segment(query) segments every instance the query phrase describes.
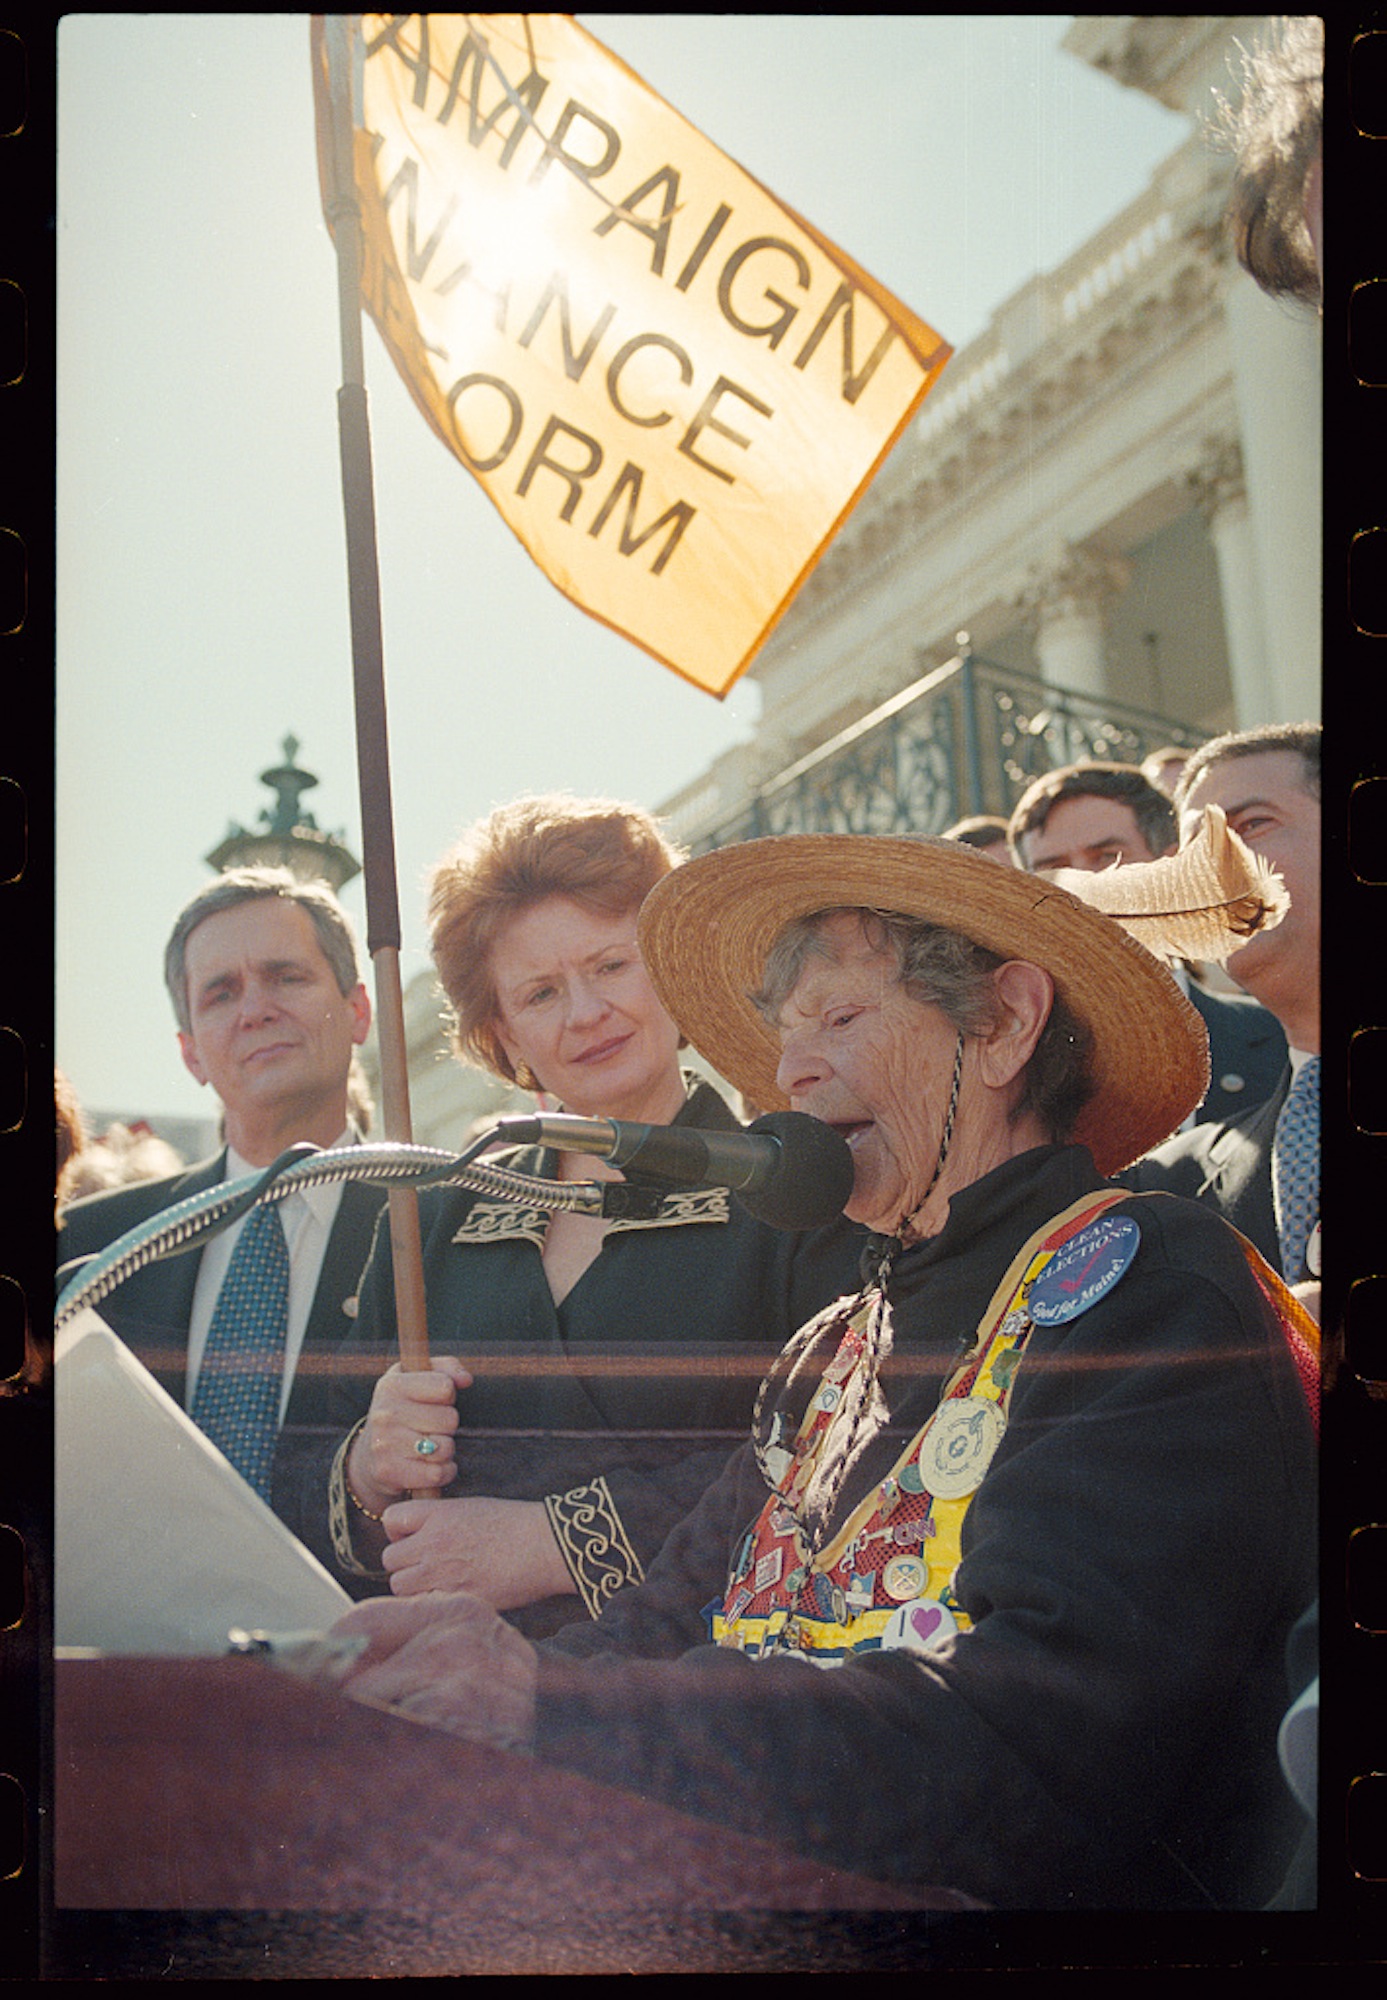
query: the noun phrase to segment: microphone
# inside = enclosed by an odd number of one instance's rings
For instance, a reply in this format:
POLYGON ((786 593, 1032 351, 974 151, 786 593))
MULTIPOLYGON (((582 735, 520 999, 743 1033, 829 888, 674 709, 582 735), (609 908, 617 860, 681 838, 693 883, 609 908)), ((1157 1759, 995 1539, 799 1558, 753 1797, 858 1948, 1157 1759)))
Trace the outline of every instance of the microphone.
POLYGON ((855 1171, 848 1144, 835 1129, 803 1113, 788 1111, 764 1115, 745 1130, 711 1132, 683 1126, 658 1126, 548 1113, 502 1118, 496 1126, 497 1139, 587 1153, 675 1186, 719 1185, 733 1190, 748 1213, 777 1228, 799 1230, 821 1226, 839 1217, 851 1193, 855 1171))

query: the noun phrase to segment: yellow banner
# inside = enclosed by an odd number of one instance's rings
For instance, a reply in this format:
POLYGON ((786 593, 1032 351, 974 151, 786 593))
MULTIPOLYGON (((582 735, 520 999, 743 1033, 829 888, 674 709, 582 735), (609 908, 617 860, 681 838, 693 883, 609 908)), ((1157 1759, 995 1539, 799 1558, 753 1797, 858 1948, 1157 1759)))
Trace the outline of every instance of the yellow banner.
MULTIPOLYGON (((355 172, 364 232, 363 300, 412 395, 437 435, 475 476, 548 577, 575 602, 702 688, 722 697, 750 662, 952 353, 941 337, 723 154, 571 18, 561 15, 360 16, 355 172)), ((326 146, 327 109, 321 39, 315 63, 321 149, 326 146)))

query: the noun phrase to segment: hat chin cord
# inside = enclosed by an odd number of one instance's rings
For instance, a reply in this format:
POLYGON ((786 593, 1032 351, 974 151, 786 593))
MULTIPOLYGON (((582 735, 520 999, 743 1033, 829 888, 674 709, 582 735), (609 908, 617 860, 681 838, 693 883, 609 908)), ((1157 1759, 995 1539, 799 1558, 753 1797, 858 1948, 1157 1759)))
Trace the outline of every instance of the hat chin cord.
MULTIPOLYGON (((752 1436, 758 1464, 771 1490, 779 1484, 761 1445, 762 1412, 778 1368, 792 1353, 797 1363, 806 1351, 804 1337, 843 1329, 850 1314, 874 1291, 875 1295, 864 1330, 860 1367, 855 1372, 855 1392, 842 1443, 829 1458, 823 1500, 816 1508, 817 1524, 806 1531, 807 1560, 812 1563, 827 1532, 864 1415, 868 1409, 891 1334, 887 1292, 894 1261, 904 1247, 905 1232, 929 1198, 940 1177, 951 1146, 962 1077, 965 1037, 959 1032, 949 1101, 933 1175, 921 1201, 901 1219, 894 1237, 875 1238, 863 1263, 867 1271, 867 1284, 855 1300, 842 1302, 837 1314, 815 1317, 792 1341, 761 1385, 753 1417, 752 1436)), ((848 1414, 846 1404, 834 1423, 848 1414)))
POLYGON ((951 1148, 960 1091, 964 1056, 965 1038, 960 1030, 958 1037, 950 1095, 934 1169, 924 1194, 912 1210, 901 1217, 895 1232, 896 1241, 904 1243, 907 1231, 923 1209, 938 1183, 951 1148))

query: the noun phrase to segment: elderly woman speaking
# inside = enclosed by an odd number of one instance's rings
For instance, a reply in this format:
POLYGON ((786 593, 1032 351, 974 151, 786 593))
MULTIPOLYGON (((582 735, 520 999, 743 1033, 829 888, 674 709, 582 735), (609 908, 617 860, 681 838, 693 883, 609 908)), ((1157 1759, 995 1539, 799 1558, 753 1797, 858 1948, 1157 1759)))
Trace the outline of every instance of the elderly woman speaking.
POLYGON ((761 1389, 751 1441, 672 1536, 640 1587, 619 1593, 600 1619, 536 1650, 467 1597, 357 1607, 340 1627, 367 1639, 347 1690, 463 1735, 518 1749, 886 1881, 947 1886, 995 1907, 1258 1908, 1276 1892, 1300 1828, 1277 1762, 1285 1638, 1314 1593, 1314 1441, 1298 1310, 1219 1217, 1174 1197, 1130 1195, 1103 1180, 1166 1136, 1201 1098, 1208 1070, 1205 1031, 1159 959, 1078 896, 943 842, 806 835, 727 848, 676 869, 646 899, 640 945, 667 1009, 715 1067, 759 1104, 808 1112, 842 1132, 855 1168, 848 1214, 869 1228, 862 1289, 804 1326, 761 1389))

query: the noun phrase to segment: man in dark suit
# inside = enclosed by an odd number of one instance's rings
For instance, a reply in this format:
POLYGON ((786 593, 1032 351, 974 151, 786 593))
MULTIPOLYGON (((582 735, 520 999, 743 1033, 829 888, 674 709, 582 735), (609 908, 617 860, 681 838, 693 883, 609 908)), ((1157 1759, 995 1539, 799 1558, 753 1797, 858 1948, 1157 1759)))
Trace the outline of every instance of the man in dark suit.
POLYGON ((1187 1129, 1117 1177, 1136 1190, 1163 1190, 1213 1205, 1278 1271, 1282 1269, 1272 1189, 1271 1160, 1277 1119, 1285 1099, 1290 1073, 1287 1067, 1280 1084, 1268 1100, 1238 1119, 1210 1120, 1187 1129))
MULTIPOLYGON (((1060 768, 1040 777, 1021 795, 1010 820, 1009 839, 1018 866, 1043 875, 1067 868, 1093 873, 1114 865, 1151 861, 1176 849, 1178 829, 1173 801, 1137 766, 1093 762, 1060 768)), ((1211 1082, 1193 1122, 1244 1117, 1266 1101, 1280 1082, 1286 1061, 1286 1039, 1275 1016, 1250 996, 1215 993, 1179 968, 1176 976, 1204 1021, 1210 1040, 1211 1082)))
MULTIPOLYGON (((179 1048, 187 1069, 220 1098, 227 1147, 219 1156, 171 1177, 74 1202, 62 1215, 58 1254, 63 1263, 97 1253, 131 1229, 189 1196, 269 1164, 295 1141, 330 1149, 356 1142, 347 1102, 354 1053, 369 1029, 370 1005, 358 973, 356 945, 345 915, 326 883, 301 881, 285 870, 252 868, 225 872, 184 907, 166 949, 165 976, 177 1019, 179 1048)), ((272 1505, 290 1441, 327 1420, 328 1370, 355 1317, 357 1290, 385 1196, 365 1183, 338 1182, 293 1193, 277 1205, 287 1249, 287 1308, 279 1373, 279 1430, 272 1505)), ((100 1302, 99 1312, 181 1404, 194 1413, 199 1379, 218 1365, 203 1366, 222 1288, 244 1223, 205 1239, 203 1248, 145 1265, 100 1302)))
POLYGON ((1192 1196, 1220 1209, 1316 1311, 1318 1287, 1318 1143, 1315 1139, 1315 1225, 1303 1243, 1284 1253, 1281 1237, 1286 1221, 1273 1186, 1278 1123, 1293 1081, 1319 1053, 1321 735, 1317 725, 1257 729, 1216 739, 1191 758, 1177 789, 1177 806, 1187 838, 1207 804, 1221 805, 1231 828, 1279 872, 1290 896, 1290 909, 1281 923, 1239 949, 1228 961, 1228 971, 1277 1016, 1290 1052, 1270 1101, 1237 1119, 1206 1122, 1166 1143, 1121 1176, 1128 1185, 1192 1196))

